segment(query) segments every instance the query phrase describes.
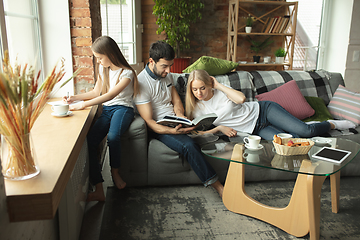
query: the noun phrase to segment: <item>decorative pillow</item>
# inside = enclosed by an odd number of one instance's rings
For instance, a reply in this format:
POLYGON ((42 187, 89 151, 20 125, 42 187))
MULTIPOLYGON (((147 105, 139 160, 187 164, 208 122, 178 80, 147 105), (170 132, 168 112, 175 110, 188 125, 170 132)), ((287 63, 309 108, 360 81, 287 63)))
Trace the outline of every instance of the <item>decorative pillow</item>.
POLYGON ((322 98, 318 97, 311 97, 305 96, 306 101, 308 102, 311 107, 315 110, 315 114, 309 118, 303 119, 304 122, 315 121, 320 121, 320 122, 328 120, 333 118, 326 106, 324 101, 322 98))
POLYGON ((354 92, 348 89, 341 85, 339 85, 339 86, 335 92, 333 97, 330 102, 328 106, 328 109, 334 119, 338 119, 349 120, 359 125, 360 123, 360 93, 354 92))
POLYGON ((271 101, 275 102, 279 104, 291 114, 301 120, 311 116, 315 114, 315 110, 309 105, 304 97, 300 91, 297 85, 295 79, 288 82, 273 90, 256 96, 259 101, 271 101))
POLYGON ((184 70, 182 71, 185 73, 189 73, 193 71, 193 70, 200 69, 207 71, 209 75, 213 75, 212 76, 224 74, 229 72, 236 68, 238 64, 234 62, 216 58, 208 56, 202 56, 191 65, 184 70))

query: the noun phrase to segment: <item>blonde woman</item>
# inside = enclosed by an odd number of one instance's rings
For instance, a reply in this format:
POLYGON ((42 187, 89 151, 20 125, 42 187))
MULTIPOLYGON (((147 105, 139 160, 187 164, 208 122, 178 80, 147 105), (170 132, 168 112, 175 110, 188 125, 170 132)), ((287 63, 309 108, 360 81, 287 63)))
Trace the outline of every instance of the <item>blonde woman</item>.
POLYGON ((325 133, 334 128, 343 129, 355 127, 355 124, 349 121, 341 120, 330 120, 319 123, 307 124, 293 116, 277 103, 269 101, 247 102, 245 95, 241 92, 219 83, 216 79, 203 70, 195 70, 190 73, 187 84, 186 97, 186 116, 190 119, 209 113, 215 113, 219 117, 214 121, 215 128, 205 132, 208 133, 214 133, 220 131, 229 137, 235 137, 238 131, 261 136, 263 139, 272 140, 274 135, 281 132, 289 132, 295 137, 310 137, 319 135, 325 133))
POLYGON ((111 172, 114 184, 119 189, 123 189, 126 185, 118 171, 120 166, 121 152, 121 147, 120 140, 121 136, 129 127, 134 117, 133 98, 138 92, 138 83, 136 74, 124 57, 115 41, 111 38, 107 36, 101 36, 94 41, 91 48, 96 59, 99 69, 99 74, 94 89, 89 92, 69 97, 63 97, 69 104, 75 101, 84 100, 83 102, 70 106, 70 110, 80 110, 90 106, 101 104, 103 105, 103 111, 90 130, 87 136, 87 140, 89 152, 90 183, 95 187, 95 192, 89 193, 87 201, 105 201, 105 196, 102 183, 103 181, 99 156, 99 145, 106 136, 109 149, 111 172))

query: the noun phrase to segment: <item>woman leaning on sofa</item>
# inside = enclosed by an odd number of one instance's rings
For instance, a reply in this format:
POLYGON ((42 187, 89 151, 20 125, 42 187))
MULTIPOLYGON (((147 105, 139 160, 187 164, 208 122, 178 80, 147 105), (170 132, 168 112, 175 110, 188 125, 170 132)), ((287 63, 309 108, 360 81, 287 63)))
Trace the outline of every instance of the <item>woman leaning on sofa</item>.
POLYGON ((258 135, 267 140, 272 140, 274 135, 284 131, 290 133, 295 137, 313 137, 327 132, 332 129, 337 129, 341 130, 355 127, 355 124, 350 121, 344 120, 330 120, 322 122, 309 124, 305 123, 292 115, 277 103, 269 101, 249 102, 245 102, 246 98, 242 92, 231 88, 220 83, 213 77, 203 70, 195 70, 190 73, 188 80, 186 94, 186 116, 190 119, 209 113, 215 113, 218 117, 214 122, 215 128, 214 128, 203 133, 214 133, 220 131, 229 137, 235 137, 238 132, 243 132, 258 135))

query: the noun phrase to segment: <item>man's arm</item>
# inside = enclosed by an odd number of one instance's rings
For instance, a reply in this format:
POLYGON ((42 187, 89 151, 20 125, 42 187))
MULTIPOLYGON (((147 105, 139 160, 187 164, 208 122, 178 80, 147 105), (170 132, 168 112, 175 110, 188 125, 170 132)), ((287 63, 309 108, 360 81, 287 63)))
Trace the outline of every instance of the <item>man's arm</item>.
POLYGON ((172 88, 172 101, 174 108, 175 115, 180 117, 187 118, 184 114, 184 108, 179 95, 175 87, 173 85, 172 88))
POLYGON ((144 104, 136 105, 138 111, 140 115, 144 120, 149 128, 155 132, 159 134, 186 134, 194 130, 195 126, 194 127, 186 128, 181 128, 182 125, 180 124, 174 128, 155 123, 157 122, 152 118, 152 108, 151 103, 148 103, 144 104))

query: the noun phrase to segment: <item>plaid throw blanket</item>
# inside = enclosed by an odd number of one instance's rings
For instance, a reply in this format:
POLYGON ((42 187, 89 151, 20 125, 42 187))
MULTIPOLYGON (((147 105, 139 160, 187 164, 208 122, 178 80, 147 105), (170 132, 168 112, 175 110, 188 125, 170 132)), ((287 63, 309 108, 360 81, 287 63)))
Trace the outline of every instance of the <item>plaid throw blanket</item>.
POLYGON ((304 96, 319 97, 324 100, 326 105, 330 102, 332 95, 329 83, 329 80, 325 71, 321 70, 315 72, 293 71, 254 71, 250 72, 253 77, 253 81, 256 89, 257 94, 268 92, 292 80, 296 80, 296 82, 301 92, 304 96))
MULTIPOLYGON (((252 82, 252 77, 250 73, 245 71, 238 71, 234 72, 230 72, 223 75, 219 75, 215 76, 218 82, 226 85, 231 87, 244 93, 247 98, 246 102, 247 101, 258 101, 255 97, 256 93, 255 87, 252 82)), ((181 74, 172 73, 174 85, 184 105, 185 102, 186 86, 188 80, 189 74, 185 73, 181 74)))

